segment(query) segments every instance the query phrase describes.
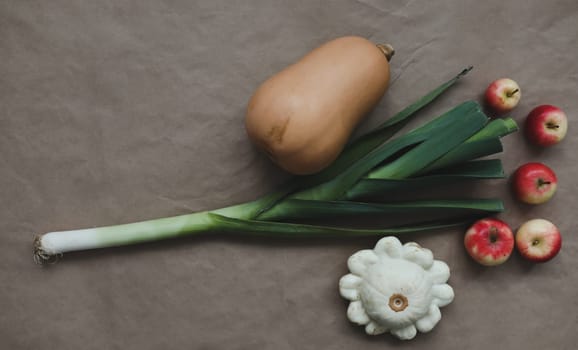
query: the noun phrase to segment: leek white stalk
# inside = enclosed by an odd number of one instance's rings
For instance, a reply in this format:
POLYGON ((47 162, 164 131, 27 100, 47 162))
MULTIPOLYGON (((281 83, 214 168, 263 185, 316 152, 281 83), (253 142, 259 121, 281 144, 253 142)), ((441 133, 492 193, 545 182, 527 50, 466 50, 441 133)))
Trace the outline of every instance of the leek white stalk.
POLYGON ((141 242, 150 241, 161 238, 169 238, 178 236, 185 233, 204 232, 209 231, 214 224, 207 212, 196 213, 173 217, 119 225, 95 228, 52 232, 44 234, 38 238, 39 254, 48 255, 55 255, 67 252, 74 251, 116 246, 141 242))
MULTIPOLYGON (((217 229, 218 225, 208 211, 125 224, 83 229, 50 232, 36 237, 34 257, 37 262, 50 261, 66 252, 112 247, 171 238, 198 233, 205 233, 217 229)), ((254 202, 215 210, 212 214, 224 215, 233 218, 249 218, 254 212, 254 202)))

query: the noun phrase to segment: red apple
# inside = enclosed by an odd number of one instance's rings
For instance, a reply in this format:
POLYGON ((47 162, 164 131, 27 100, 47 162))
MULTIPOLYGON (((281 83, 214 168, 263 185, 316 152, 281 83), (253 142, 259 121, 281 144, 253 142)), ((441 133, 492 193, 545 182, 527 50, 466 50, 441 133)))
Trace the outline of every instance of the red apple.
POLYGON ((513 79, 503 78, 494 81, 488 86, 485 92, 485 102, 490 108, 499 113, 505 113, 510 111, 516 107, 521 97, 521 91, 519 86, 513 79))
POLYGON ((472 258, 477 262, 486 266, 492 266, 504 263, 510 256, 514 247, 514 236, 512 231, 506 223, 500 220, 493 218, 486 218, 476 221, 467 231, 464 238, 464 244, 467 251, 472 258))
POLYGON ((513 175, 512 184, 517 198, 523 202, 530 204, 539 204, 544 203, 551 199, 555 193, 557 188, 557 177, 553 170, 544 164, 537 162, 531 162, 523 165, 518 168, 513 175))
POLYGON ((534 219, 526 222, 519 228, 516 234, 516 246, 521 256, 528 260, 539 263, 549 261, 557 255, 561 248, 562 240, 561 235, 557 227, 549 221, 542 219, 534 219))
POLYGON ((525 134, 528 140, 539 146, 550 146, 558 143, 566 136, 568 126, 566 114, 558 107, 550 105, 540 105, 532 110, 527 116, 525 124, 525 134))

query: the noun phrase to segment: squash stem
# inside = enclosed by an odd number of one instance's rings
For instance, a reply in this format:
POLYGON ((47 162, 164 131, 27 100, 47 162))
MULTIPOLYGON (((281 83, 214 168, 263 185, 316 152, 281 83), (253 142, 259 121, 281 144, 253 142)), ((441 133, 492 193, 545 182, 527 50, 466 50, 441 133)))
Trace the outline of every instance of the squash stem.
POLYGON ((391 61, 392 56, 393 57, 395 53, 395 49, 389 44, 377 44, 376 46, 380 49, 385 56, 388 61, 391 61))

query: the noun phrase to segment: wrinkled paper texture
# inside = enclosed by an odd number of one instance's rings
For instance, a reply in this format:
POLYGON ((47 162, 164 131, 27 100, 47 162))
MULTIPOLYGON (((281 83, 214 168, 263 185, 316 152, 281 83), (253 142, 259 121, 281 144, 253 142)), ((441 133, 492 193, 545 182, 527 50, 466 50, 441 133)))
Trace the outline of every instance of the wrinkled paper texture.
POLYGON ((551 202, 534 208, 518 204, 512 197, 506 181, 487 181, 453 195, 501 197, 508 210, 500 216, 515 228, 529 218, 544 217, 558 224, 564 238, 561 254, 550 263, 534 267, 515 255, 503 266, 488 269, 477 265, 464 253, 462 229, 400 237, 404 242, 416 241, 449 264, 456 302, 444 309, 442 321, 431 334, 419 334, 411 344, 412 349, 574 349, 578 339, 578 240, 576 233, 578 74, 578 5, 575 0, 557 1, 400 1, 212 1, 135 1, 5 0, 0 3, 0 195, 2 199, 0 243, 0 347, 8 349, 383 349, 401 345, 391 336, 370 337, 346 319, 346 302, 340 298, 337 283, 346 270, 346 258, 355 251, 373 246, 378 238, 334 240, 294 240, 221 236, 195 237, 129 247, 69 254, 57 265, 41 268, 32 262, 32 237, 45 232, 124 223, 215 208, 248 201, 275 188, 288 177, 250 144, 243 127, 245 105, 259 83, 328 39, 353 34, 395 46, 390 90, 356 132, 366 131, 470 64, 476 69, 421 116, 420 123, 467 99, 481 100, 482 91, 494 78, 509 77, 519 82, 523 91, 522 103, 510 115, 521 124, 532 107, 547 103, 563 107, 570 119, 570 130, 562 144, 542 151, 528 146, 520 132, 505 138, 502 158, 508 174, 525 161, 543 161, 557 171, 560 190, 551 202))

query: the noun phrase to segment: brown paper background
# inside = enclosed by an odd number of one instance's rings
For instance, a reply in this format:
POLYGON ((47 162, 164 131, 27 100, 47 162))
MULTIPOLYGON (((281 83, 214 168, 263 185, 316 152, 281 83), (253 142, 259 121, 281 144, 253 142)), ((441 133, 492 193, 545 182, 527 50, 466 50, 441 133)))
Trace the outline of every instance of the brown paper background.
POLYGON ((375 1, 159 1, 51 1, 5 0, 0 3, 0 348, 5 349, 408 349, 575 349, 578 338, 578 240, 576 236, 576 167, 578 96, 578 3, 574 1, 375 1), (284 240, 235 237, 192 237, 168 242, 69 254, 58 265, 42 268, 32 262, 31 244, 35 233, 116 224, 210 209, 250 200, 273 189, 287 177, 251 146, 243 128, 244 107, 258 83, 326 40, 350 33, 393 44, 397 51, 392 63, 391 89, 358 131, 367 130, 468 65, 476 66, 469 76, 422 115, 422 121, 466 99, 478 99, 489 82, 505 75, 519 81, 524 94, 520 106, 510 114, 521 123, 535 105, 549 103, 565 108, 571 122, 566 141, 545 151, 529 147, 520 132, 505 138, 502 158, 509 173, 526 161, 543 161, 559 174, 559 191, 552 201, 539 207, 522 206, 513 200, 506 181, 490 181, 468 189, 469 194, 503 197, 508 210, 500 216, 515 228, 528 218, 543 217, 555 222, 563 233, 563 248, 556 260, 535 267, 515 255, 501 267, 483 268, 471 261, 462 247, 462 230, 403 236, 402 241, 417 241, 450 265, 456 300, 442 311, 443 319, 432 332, 405 343, 386 335, 371 338, 345 318, 346 302, 338 295, 337 282, 347 271, 345 261, 355 251, 373 246, 377 238, 342 240, 284 240))

